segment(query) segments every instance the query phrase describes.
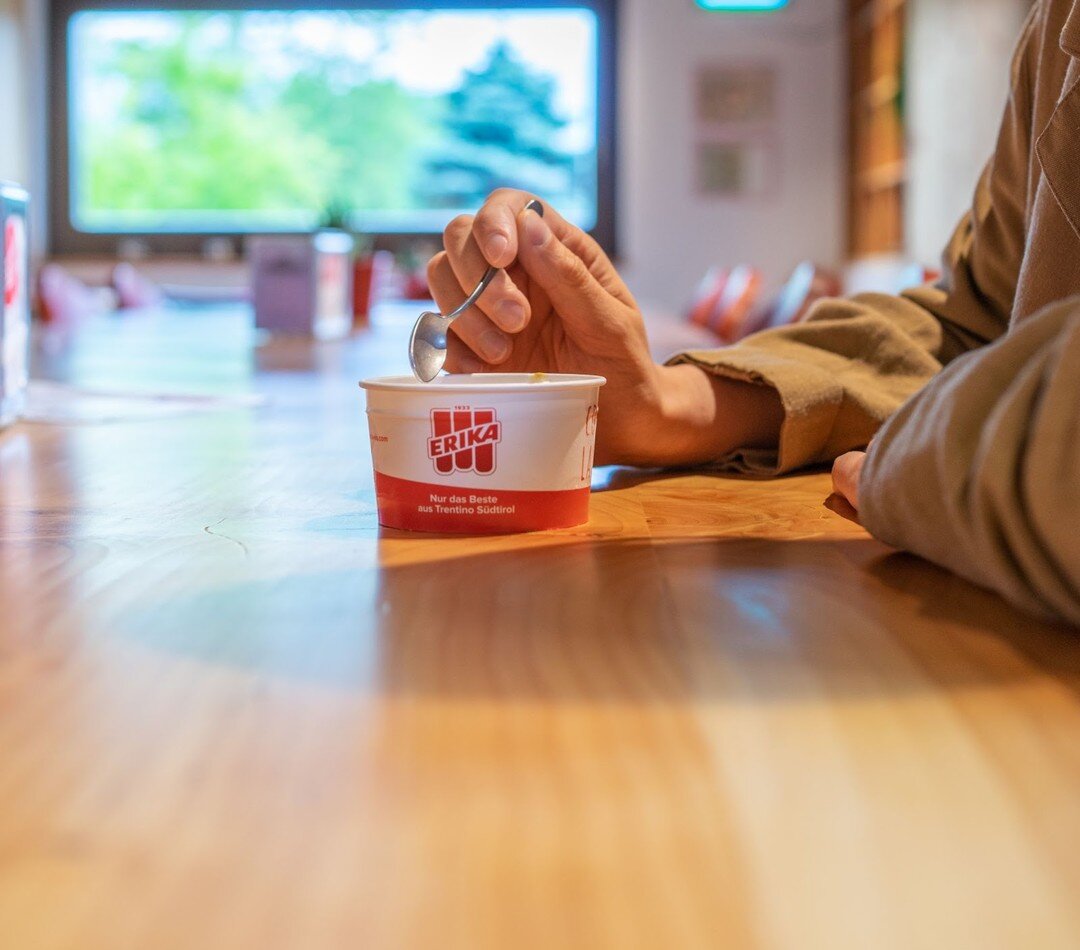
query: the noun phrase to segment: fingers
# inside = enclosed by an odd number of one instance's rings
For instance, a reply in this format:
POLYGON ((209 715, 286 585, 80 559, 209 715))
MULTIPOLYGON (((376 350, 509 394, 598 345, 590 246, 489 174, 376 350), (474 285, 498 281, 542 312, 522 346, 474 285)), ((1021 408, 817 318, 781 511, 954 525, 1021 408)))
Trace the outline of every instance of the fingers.
POLYGON ((835 460, 832 472, 834 491, 845 498, 850 505, 857 511, 859 507, 858 493, 861 473, 866 457, 866 452, 849 452, 835 460))
POLYGON ((843 518, 857 524, 861 524, 857 510, 848 502, 847 498, 838 493, 833 493, 825 499, 824 506, 828 509, 843 518))
MULTIPOLYGON (((449 263, 461 289, 470 294, 488 270, 489 265, 477 242, 474 218, 464 215, 455 218, 444 231, 444 246, 449 263)), ((530 315, 529 301, 505 271, 499 271, 476 305, 493 323, 508 333, 518 333, 527 325, 530 315)))
MULTIPOLYGON (((478 247, 482 249, 485 260, 498 267, 508 267, 518 255, 520 235, 517 223, 522 211, 531 200, 543 200, 528 192, 511 189, 498 189, 491 194, 476 216, 473 225, 478 247)), ((583 230, 567 221, 557 210, 544 202, 544 218, 558 239, 584 262, 608 291, 630 306, 635 306, 633 298, 600 245, 583 230)))
POLYGON ((525 211, 518 216, 519 247, 518 260, 528 274, 548 295, 568 329, 592 334, 616 331, 625 325, 627 313, 626 305, 614 296, 598 281, 584 261, 561 241, 547 221, 531 211, 525 211))
MULTIPOLYGON (((504 188, 493 191, 476 215, 472 225, 473 234, 485 260, 493 266, 501 268, 509 267, 517 257, 518 249, 517 217, 530 201, 539 200, 535 195, 521 190, 504 188)), ((558 222, 560 233, 566 222, 545 203, 544 214, 550 214, 558 222)))
POLYGON ((532 197, 526 192, 509 189, 500 189, 492 193, 477 214, 473 223, 476 243, 487 263, 500 268, 508 267, 517 257, 517 239, 516 216, 532 197))
POLYGON ((452 331, 447 337, 447 355, 444 367, 448 373, 476 373, 483 372, 485 368, 484 362, 459 338, 452 331))
POLYGON ((444 251, 429 263, 429 281, 440 308, 446 314, 460 304, 475 287, 491 265, 501 269, 475 306, 456 320, 451 331, 487 364, 498 365, 508 360, 512 351, 512 335, 525 329, 531 318, 530 300, 523 291, 533 279, 551 301, 569 328, 576 326, 586 339, 597 340, 602 333, 617 333, 626 328, 628 315, 636 312, 636 304, 602 249, 593 239, 545 204, 543 217, 524 208, 534 197, 527 192, 505 189, 493 192, 475 217, 464 215, 454 219, 444 231, 444 251), (514 264, 512 279, 504 269, 514 264))
MULTIPOLYGON (((452 342, 456 338, 473 354, 488 364, 497 365, 504 362, 509 358, 512 348, 510 337, 490 320, 478 307, 474 306, 455 320, 451 327, 449 338, 452 342)), ((434 298, 443 312, 448 313, 462 303, 468 295, 463 290, 445 251, 435 256, 428 266, 428 279, 434 298)), ((467 362, 470 354, 455 347, 448 347, 448 365, 450 354, 455 354, 467 362)), ((480 370, 476 368, 459 370, 472 373, 480 370)))

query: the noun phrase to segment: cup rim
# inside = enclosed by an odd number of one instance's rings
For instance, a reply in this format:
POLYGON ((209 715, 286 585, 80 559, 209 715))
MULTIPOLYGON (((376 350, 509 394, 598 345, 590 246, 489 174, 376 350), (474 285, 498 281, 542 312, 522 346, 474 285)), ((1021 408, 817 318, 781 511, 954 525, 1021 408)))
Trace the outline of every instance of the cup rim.
POLYGON ((411 375, 377 377, 359 381, 359 387, 365 390, 406 392, 411 394, 426 393, 513 393, 592 388, 605 385, 607 378, 596 375, 542 373, 478 373, 443 375, 428 383, 421 382, 411 375))

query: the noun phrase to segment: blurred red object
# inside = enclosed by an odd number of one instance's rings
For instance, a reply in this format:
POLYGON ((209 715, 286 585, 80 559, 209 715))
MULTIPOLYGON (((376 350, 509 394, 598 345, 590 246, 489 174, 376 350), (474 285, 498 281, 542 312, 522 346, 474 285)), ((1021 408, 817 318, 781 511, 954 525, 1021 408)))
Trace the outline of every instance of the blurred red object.
POLYGON ((763 283, 761 272, 749 265, 740 265, 732 269, 708 320, 708 327, 725 343, 732 343, 748 334, 747 323, 753 315, 763 283))
POLYGON ((391 252, 383 250, 359 257, 354 261, 353 300, 354 328, 367 325, 373 305, 383 297, 392 283, 394 274, 394 258, 391 252))
POLYGON ((425 267, 421 267, 408 274, 405 280, 403 288, 403 296, 408 300, 431 300, 431 294, 427 278, 425 267))
POLYGON ((91 315, 107 312, 112 309, 111 302, 112 291, 90 287, 73 276, 63 266, 53 263, 42 267, 38 276, 38 301, 41 318, 45 322, 63 326, 72 325, 91 315))
POLYGON ((726 268, 713 267, 708 270, 696 289, 691 303, 687 312, 687 319, 693 324, 703 327, 708 327, 712 315, 728 281, 729 272, 726 268))
POLYGON ((710 268, 696 289, 692 302, 687 312, 687 319, 693 324, 710 330, 726 343, 733 342, 746 334, 744 327, 757 311, 756 306, 763 282, 761 274, 755 267, 743 264, 730 269, 717 266, 710 268))

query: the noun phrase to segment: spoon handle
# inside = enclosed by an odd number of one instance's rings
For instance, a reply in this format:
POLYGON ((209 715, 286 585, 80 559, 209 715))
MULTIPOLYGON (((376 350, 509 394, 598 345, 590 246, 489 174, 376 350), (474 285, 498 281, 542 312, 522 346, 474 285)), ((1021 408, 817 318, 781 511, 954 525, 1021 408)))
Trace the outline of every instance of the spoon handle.
MULTIPOLYGON (((444 319, 450 321, 455 319, 474 305, 490 284, 498 272, 498 268, 489 266, 475 289, 466 300, 450 313, 445 315, 444 319)), ((524 209, 533 211, 542 217, 544 212, 542 202, 532 198, 526 205, 524 209)))
POLYGON ((444 319, 448 321, 455 319, 475 304, 479 298, 487 288, 498 272, 498 268, 489 266, 478 285, 465 301, 450 313, 445 315, 444 319))

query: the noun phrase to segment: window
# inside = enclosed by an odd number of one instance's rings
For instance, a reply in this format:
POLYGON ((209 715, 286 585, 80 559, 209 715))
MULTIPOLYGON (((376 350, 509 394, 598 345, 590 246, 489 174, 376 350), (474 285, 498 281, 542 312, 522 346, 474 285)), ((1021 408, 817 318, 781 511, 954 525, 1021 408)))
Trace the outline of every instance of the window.
POLYGON ((52 30, 57 97, 53 119, 53 244, 56 251, 114 251, 119 240, 135 235, 160 250, 196 251, 208 237, 309 229, 330 216, 371 234, 394 236, 438 233, 454 214, 474 210, 494 187, 509 186, 535 191, 610 246, 613 233, 614 2, 536 0, 524 3, 368 2, 317 8, 178 0, 151 8, 121 1, 56 0, 52 30))

